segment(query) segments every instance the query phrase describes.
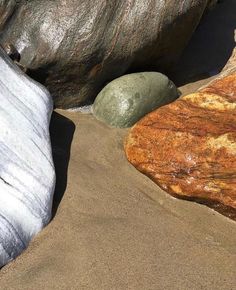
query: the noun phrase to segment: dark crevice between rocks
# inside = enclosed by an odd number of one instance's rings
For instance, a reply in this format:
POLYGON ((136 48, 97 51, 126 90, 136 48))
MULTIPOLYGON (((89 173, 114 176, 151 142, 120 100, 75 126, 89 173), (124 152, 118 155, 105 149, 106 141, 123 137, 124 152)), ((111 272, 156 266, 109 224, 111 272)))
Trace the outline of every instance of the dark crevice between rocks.
POLYGON ((50 70, 50 68, 52 68, 57 64, 55 63, 51 63, 36 69, 27 68, 27 73, 30 77, 43 85, 46 85, 46 81, 48 77, 50 70))
POLYGON ((223 69, 231 55, 234 48, 235 48, 234 31, 236 28, 236 0, 223 0, 218 2, 212 10, 207 12, 204 16, 179 60, 173 68, 166 73, 177 86, 182 86, 188 83, 208 78, 219 73, 223 69))
POLYGON ((33 79, 37 81, 43 85, 45 85, 46 80, 48 76, 48 74, 45 68, 40 68, 36 70, 29 69, 27 70, 27 74, 33 79))
POLYGON ((67 185, 67 177, 68 167, 70 156, 71 145, 75 129, 75 125, 72 121, 56 112, 53 112, 50 125, 50 132, 51 138, 53 159, 55 167, 56 177, 56 184, 53 202, 52 213, 52 219, 56 214, 57 210, 65 192, 67 185))

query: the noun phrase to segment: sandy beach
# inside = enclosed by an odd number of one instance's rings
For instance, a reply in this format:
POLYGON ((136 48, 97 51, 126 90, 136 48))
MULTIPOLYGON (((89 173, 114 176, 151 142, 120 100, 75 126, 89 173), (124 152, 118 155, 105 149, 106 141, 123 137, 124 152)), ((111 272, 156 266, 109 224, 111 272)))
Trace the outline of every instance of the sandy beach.
MULTIPOLYGON (((52 221, 31 243, 27 250, 15 260, 0 270, 1 289, 50 289, 139 290, 188 290, 210 289, 229 290, 236 289, 236 223, 207 207, 196 203, 176 199, 167 194, 149 179, 136 170, 126 159, 123 148, 123 142, 128 130, 110 128, 98 121, 90 114, 57 110, 52 116, 51 131, 53 152, 57 176, 57 182, 55 194, 52 221)), ((236 2, 227 0, 209 14, 199 28, 175 72, 176 80, 183 94, 191 93, 212 79, 211 73, 219 71, 227 61, 234 46, 235 12, 236 2), (209 61, 199 60, 204 51, 208 54, 212 43, 206 36, 211 31, 213 36, 219 33, 219 40, 226 41, 224 47, 216 48, 209 61), (225 21, 218 23, 220 16, 223 12, 228 13, 225 21), (223 33, 216 32, 219 26, 226 31, 228 41, 223 33), (205 50, 201 42, 205 33, 205 50), (191 74, 195 63, 195 75, 191 74)))
MULTIPOLYGON (((174 199, 162 191, 150 180, 139 172, 126 161, 123 150, 123 140, 128 130, 112 129, 95 120, 91 115, 58 111, 54 116, 52 125, 57 136, 54 140, 54 153, 58 158, 56 165, 63 159, 68 159, 68 151, 72 137, 66 190, 63 195, 57 187, 56 198, 59 207, 55 204, 53 221, 34 240, 26 251, 17 259, 2 269, 0 275, 2 289, 143 289, 230 289, 234 289, 236 273, 236 228, 234 222, 206 207, 195 203, 174 199)), ((56 172, 60 184, 59 188, 63 188, 63 166, 65 170, 68 164, 60 164, 61 172, 56 172)))

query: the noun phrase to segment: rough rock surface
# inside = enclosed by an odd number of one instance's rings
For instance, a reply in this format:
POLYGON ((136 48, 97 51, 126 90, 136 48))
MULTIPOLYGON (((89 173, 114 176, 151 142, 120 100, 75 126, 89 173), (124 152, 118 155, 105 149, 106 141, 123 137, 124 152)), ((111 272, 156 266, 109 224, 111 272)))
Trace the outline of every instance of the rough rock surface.
POLYGON ((31 69, 31 76, 46 84, 53 96, 56 106, 66 108, 75 107, 91 100, 93 101, 105 83, 122 75, 127 71, 140 70, 164 70, 176 60, 188 41, 199 22, 209 2, 208 0, 177 1, 170 0, 166 1, 152 0, 143 1, 137 0, 105 1, 97 0, 91 1, 79 0, 59 0, 55 1, 39 0, 37 1, 22 1, 14 15, 8 23, 1 38, 1 43, 10 42, 21 52, 21 61, 23 65, 31 69))
POLYGON ((12 14, 16 5, 16 2, 13 0, 0 0, 0 33, 3 28, 6 22, 12 14))
POLYGON ((147 115, 132 128, 125 145, 125 149, 128 160, 139 170, 147 175, 166 191, 175 196, 192 199, 206 203, 229 216, 235 219, 236 215, 236 115, 236 72, 221 79, 217 79, 209 84, 209 86, 196 93, 188 95, 147 115))
POLYGON ((132 126, 142 117, 153 110, 174 100, 179 96, 178 91, 173 82, 168 79, 165 75, 155 72, 146 72, 142 73, 135 73, 126 75, 114 80, 105 87, 98 95, 93 105, 93 112, 96 118, 106 123, 111 126, 123 128, 132 126))
POLYGON ((0 131, 0 243, 0 267, 4 265, 22 252, 27 246, 30 241, 49 221, 51 217, 51 210, 55 179, 54 167, 52 159, 50 138, 48 127, 53 106, 51 97, 47 91, 40 85, 28 78, 8 57, 4 51, 0 48, 0 131))

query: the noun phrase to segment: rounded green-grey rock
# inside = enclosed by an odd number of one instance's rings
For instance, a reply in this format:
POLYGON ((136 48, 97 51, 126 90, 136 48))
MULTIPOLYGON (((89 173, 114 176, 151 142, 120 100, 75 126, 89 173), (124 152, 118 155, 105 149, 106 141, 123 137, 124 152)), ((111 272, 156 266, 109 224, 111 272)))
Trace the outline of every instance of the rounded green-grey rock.
POLYGON ((129 127, 136 123, 141 118, 148 113, 159 107, 171 102, 179 96, 179 92, 173 82, 168 79, 165 75, 157 72, 144 72, 142 73, 136 73, 125 75, 114 80, 104 87, 104 88, 98 95, 93 105, 93 113, 97 119, 113 127, 118 127, 122 128, 129 127))

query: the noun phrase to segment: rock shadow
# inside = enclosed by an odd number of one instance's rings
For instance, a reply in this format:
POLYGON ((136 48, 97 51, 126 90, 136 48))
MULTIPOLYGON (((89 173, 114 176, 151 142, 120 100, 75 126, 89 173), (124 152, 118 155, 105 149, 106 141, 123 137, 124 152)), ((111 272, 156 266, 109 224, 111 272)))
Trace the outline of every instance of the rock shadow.
POLYGON ((197 28, 188 45, 184 51, 180 59, 176 65, 171 71, 167 73, 171 79, 175 82, 177 86, 182 86, 187 83, 197 81, 218 74, 224 67, 231 55, 235 45, 236 13, 236 0, 220 0, 213 9, 204 16, 200 24, 197 28))
POLYGON ((52 147, 52 151, 55 168, 56 174, 56 184, 53 202, 52 213, 52 218, 54 218, 67 186, 67 175, 68 167, 70 156, 71 145, 75 129, 75 125, 72 121, 56 112, 53 112, 50 125, 50 131, 52 147))

